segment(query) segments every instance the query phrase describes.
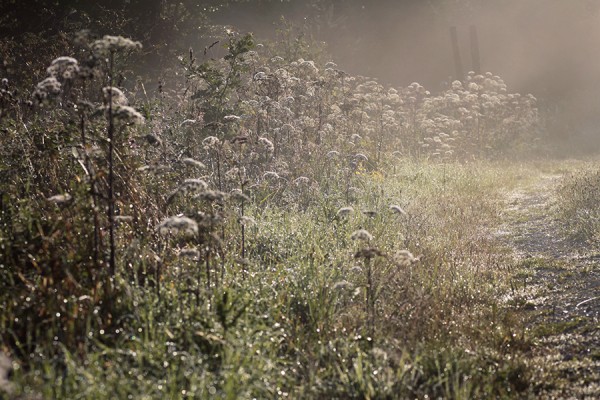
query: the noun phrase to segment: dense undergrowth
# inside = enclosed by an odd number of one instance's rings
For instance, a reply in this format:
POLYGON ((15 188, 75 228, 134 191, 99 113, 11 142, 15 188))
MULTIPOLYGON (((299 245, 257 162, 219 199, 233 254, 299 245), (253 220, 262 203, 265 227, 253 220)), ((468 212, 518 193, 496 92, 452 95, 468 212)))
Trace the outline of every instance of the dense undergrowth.
POLYGON ((15 361, 11 384, 0 383, 13 394, 47 398, 412 398, 416 397, 473 398, 509 397, 529 390, 526 363, 515 352, 528 342, 511 312, 497 303, 506 272, 501 255, 488 238, 485 228, 498 222, 498 188, 509 186, 518 170, 483 158, 502 158, 530 148, 538 122, 533 97, 510 94, 499 76, 471 76, 434 95, 416 83, 401 89, 385 88, 374 80, 348 75, 332 63, 313 62, 299 41, 256 46, 252 37, 228 33, 223 39, 224 57, 199 61, 193 51, 181 58, 180 86, 150 94, 141 79, 129 84, 127 63, 141 45, 122 37, 78 38, 68 57, 56 58, 30 96, 5 79, 0 92, 0 178, 2 183, 0 237, 1 350, 15 361))

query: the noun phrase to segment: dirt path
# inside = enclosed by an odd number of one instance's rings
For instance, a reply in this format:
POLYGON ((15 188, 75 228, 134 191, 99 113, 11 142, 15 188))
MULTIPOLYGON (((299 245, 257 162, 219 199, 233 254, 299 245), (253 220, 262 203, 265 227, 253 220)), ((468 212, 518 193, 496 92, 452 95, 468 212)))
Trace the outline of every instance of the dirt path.
POLYGON ((554 193, 562 177, 558 175, 542 175, 535 182, 519 189, 510 194, 504 216, 505 223, 498 235, 504 243, 512 249, 518 270, 514 280, 514 293, 510 301, 517 305, 523 310, 532 342, 528 357, 534 376, 535 389, 541 399, 600 399, 600 254, 590 254, 589 250, 576 245, 566 238, 559 222, 554 218, 556 214, 554 193))

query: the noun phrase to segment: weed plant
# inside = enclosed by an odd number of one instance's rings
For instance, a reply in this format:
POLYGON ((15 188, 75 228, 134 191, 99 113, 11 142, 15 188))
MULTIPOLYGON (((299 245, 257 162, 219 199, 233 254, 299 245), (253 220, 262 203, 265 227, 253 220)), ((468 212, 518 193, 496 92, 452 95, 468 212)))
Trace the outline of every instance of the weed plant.
POLYGON ((309 46, 294 47, 288 42, 258 45, 252 36, 227 31, 222 40, 224 57, 199 60, 193 50, 180 58, 183 78, 179 86, 149 94, 143 84, 127 85, 127 62, 140 44, 127 38, 111 36, 83 41, 73 57, 57 57, 29 96, 12 91, 13 82, 3 81, 0 102, 1 156, 0 285, 0 349, 14 360, 11 394, 52 398, 412 398, 416 397, 475 398, 505 397, 528 390, 526 364, 512 352, 526 340, 513 331, 514 315, 496 304, 503 280, 502 260, 485 231, 497 221, 497 189, 512 179, 511 169, 479 160, 476 168, 468 161, 485 156, 498 157, 519 149, 537 122, 534 97, 509 94, 500 77, 472 75, 435 96, 416 83, 401 89, 385 88, 374 80, 349 75, 334 64, 288 57, 309 46))
POLYGON ((600 173, 594 169, 589 169, 582 173, 572 174, 563 182, 558 191, 558 209, 561 221, 568 235, 577 242, 591 244, 596 248, 600 242, 600 214, 599 210, 600 202, 600 173))

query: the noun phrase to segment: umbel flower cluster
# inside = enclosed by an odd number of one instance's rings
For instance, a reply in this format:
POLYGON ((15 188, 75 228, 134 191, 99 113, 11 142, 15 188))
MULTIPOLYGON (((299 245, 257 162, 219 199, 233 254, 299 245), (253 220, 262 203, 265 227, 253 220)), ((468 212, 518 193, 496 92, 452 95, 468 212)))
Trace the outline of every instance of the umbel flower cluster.
POLYGON ((259 45, 253 49, 230 45, 230 54, 220 60, 212 60, 198 65, 191 55, 189 61, 183 60, 191 87, 182 107, 181 124, 182 131, 191 128, 185 121, 195 121, 194 130, 203 132, 201 137, 210 137, 233 144, 242 136, 244 142, 252 145, 247 160, 268 162, 274 166, 268 169, 285 178, 297 167, 306 164, 307 158, 333 162, 354 169, 367 165, 375 166, 383 160, 385 155, 408 156, 444 161, 469 159, 477 157, 504 157, 525 149, 536 139, 539 123, 535 97, 510 92, 502 79, 490 73, 476 75, 471 72, 464 82, 453 81, 446 90, 434 95, 417 82, 402 88, 387 88, 371 78, 349 75, 332 62, 321 63, 301 58, 289 60, 273 54, 272 49, 259 45))

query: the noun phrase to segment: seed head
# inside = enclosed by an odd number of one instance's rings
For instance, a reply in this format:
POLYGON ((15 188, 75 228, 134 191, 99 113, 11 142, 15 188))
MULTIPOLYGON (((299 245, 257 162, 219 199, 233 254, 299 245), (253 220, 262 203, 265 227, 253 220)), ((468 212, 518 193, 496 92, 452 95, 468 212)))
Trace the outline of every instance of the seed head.
POLYGON ((209 202, 214 202, 222 204, 225 200, 227 196, 226 193, 220 192, 222 191, 205 190, 197 194, 194 198, 196 198, 209 202))
POLYGON ((369 259, 373 258, 377 256, 382 256, 383 254, 381 251, 375 248, 365 248, 360 250, 353 256, 356 258, 364 258, 369 259))
POLYGON ((220 147, 221 143, 220 139, 214 136, 207 136, 202 142, 203 146, 205 150, 216 150, 220 147))
POLYGON ((373 236, 366 230, 364 229, 360 229, 351 234, 351 239, 356 240, 370 241, 373 240, 373 236))
POLYGON ((142 47, 141 43, 121 36, 116 36, 106 35, 101 39, 97 40, 92 43, 91 47, 94 54, 98 56, 105 56, 109 54, 107 53, 112 53, 120 51, 132 51, 141 49, 142 47))
MULTIPOLYGON (((132 107, 128 106, 117 106, 112 109, 112 115, 115 122, 123 124, 139 125, 143 125, 146 119, 136 110, 132 107)), ((108 119, 109 107, 105 106, 103 108, 108 119)))
POLYGON ((353 207, 347 206, 349 207, 343 207, 339 209, 336 213, 336 216, 340 217, 344 217, 350 214, 354 211, 353 207))
POLYGON ((183 158, 181 161, 186 165, 192 167, 198 168, 201 169, 206 168, 206 167, 203 163, 192 158, 183 158))
POLYGON ((129 104, 127 99, 123 92, 119 88, 113 87, 105 87, 102 89, 103 93, 104 105, 108 105, 109 101, 112 101, 113 106, 126 106, 129 104))
POLYGON ((36 88, 33 93, 34 97, 38 103, 42 103, 46 100, 56 97, 60 95, 62 86, 58 80, 54 77, 48 77, 42 81, 37 84, 36 88))
POLYGON ((406 267, 411 265, 419 261, 420 260, 420 256, 418 257, 414 257, 412 253, 410 251, 406 250, 399 250, 393 257, 394 262, 399 266, 402 267, 406 267))
POLYGON ((261 144, 268 153, 273 153, 274 151, 274 146, 272 142, 266 138, 265 137, 261 137, 258 139, 258 143, 261 144))
POLYGON ((182 233, 189 236, 198 235, 198 226, 197 222, 190 218, 183 216, 173 216, 165 219, 160 223, 157 227, 158 232, 162 235, 167 235, 171 233, 177 234, 178 233, 182 233))
POLYGON ((400 206, 396 205, 392 205, 389 207, 392 212, 402 215, 406 216, 407 214, 400 206))
POLYGON ((71 57, 62 56, 64 57, 59 57, 52 61, 51 65, 47 68, 47 72, 50 76, 58 79, 69 80, 75 79, 78 75, 79 69, 78 61, 71 57))

